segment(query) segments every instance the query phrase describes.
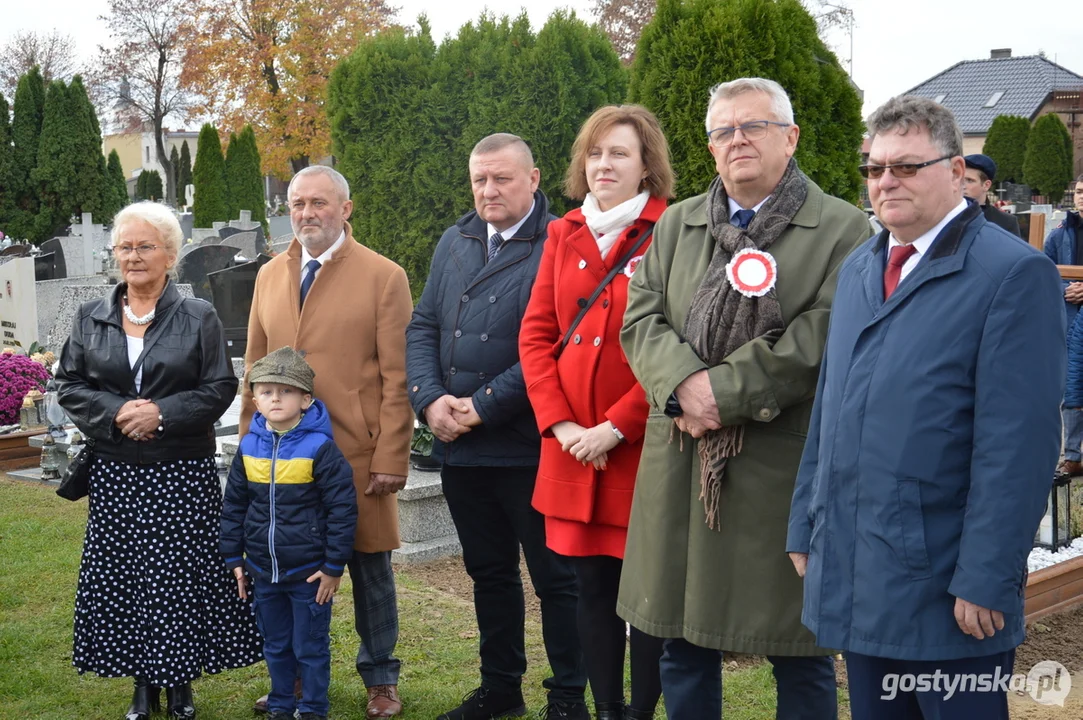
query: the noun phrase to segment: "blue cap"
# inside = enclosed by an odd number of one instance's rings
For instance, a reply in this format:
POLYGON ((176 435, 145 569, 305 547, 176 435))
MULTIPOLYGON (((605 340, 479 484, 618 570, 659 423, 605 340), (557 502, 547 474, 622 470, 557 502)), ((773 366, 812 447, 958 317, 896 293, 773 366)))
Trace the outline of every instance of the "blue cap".
POLYGON ((996 163, 988 156, 981 154, 971 154, 964 157, 966 167, 982 171, 990 181, 995 179, 997 168, 996 163))

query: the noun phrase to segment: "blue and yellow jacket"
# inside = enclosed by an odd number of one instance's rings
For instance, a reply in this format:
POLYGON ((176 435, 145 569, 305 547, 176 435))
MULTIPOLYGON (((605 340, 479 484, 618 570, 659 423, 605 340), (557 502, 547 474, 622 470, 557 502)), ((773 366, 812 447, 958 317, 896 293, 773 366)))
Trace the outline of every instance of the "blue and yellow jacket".
POLYGON ((297 426, 282 434, 270 429, 260 412, 253 415, 248 434, 243 437, 230 470, 224 497, 221 524, 220 549, 230 570, 243 565, 258 579, 274 583, 302 579, 319 570, 330 576, 341 576, 352 553, 358 512, 352 470, 333 440, 329 414, 323 403, 315 399, 297 426))

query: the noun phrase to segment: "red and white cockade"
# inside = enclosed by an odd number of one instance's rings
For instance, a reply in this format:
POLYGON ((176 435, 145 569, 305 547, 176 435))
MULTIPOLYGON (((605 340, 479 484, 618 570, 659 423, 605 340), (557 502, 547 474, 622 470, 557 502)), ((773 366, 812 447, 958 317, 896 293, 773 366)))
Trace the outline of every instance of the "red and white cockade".
POLYGON ((754 249, 743 249, 735 254, 727 265, 726 270, 727 279, 736 290, 746 297, 762 297, 772 290, 775 286, 777 278, 777 267, 775 259, 768 253, 754 249))

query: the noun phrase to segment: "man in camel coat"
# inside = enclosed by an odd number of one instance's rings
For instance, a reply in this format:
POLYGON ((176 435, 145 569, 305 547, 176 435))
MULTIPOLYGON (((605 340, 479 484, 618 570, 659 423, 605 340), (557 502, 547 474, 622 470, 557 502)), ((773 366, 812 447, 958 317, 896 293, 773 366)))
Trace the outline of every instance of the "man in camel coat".
MULTIPOLYGON (((412 302, 407 276, 401 267, 355 241, 347 220, 352 209, 348 184, 341 174, 325 166, 311 166, 298 173, 289 184, 288 197, 295 236, 287 250, 262 268, 257 278, 249 322, 246 369, 270 352, 287 345, 300 352, 315 371, 315 396, 324 402, 330 414, 335 440, 353 469, 359 511, 353 557, 348 565, 353 587, 356 631, 362 640, 355 664, 368 690, 367 716, 371 718, 392 717, 402 711, 397 689, 400 662, 393 656, 399 630, 394 578, 390 562, 391 550, 400 546, 396 492, 405 485, 414 418, 405 388, 405 329, 411 318, 412 302)), ((251 388, 245 382, 239 432, 244 436, 254 411, 251 388)))

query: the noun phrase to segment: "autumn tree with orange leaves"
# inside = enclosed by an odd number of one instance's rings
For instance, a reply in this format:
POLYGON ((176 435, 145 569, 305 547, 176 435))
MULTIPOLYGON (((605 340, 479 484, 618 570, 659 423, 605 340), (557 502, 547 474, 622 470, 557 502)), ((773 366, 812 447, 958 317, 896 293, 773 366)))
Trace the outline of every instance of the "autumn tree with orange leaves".
POLYGON ((223 132, 238 132, 247 124, 253 125, 259 142, 264 172, 286 177, 330 153, 330 128, 324 106, 327 82, 335 63, 352 52, 359 40, 392 25, 394 11, 382 0, 193 0, 189 5, 188 42, 182 76, 184 86, 205 100, 194 111, 211 118, 223 132))

